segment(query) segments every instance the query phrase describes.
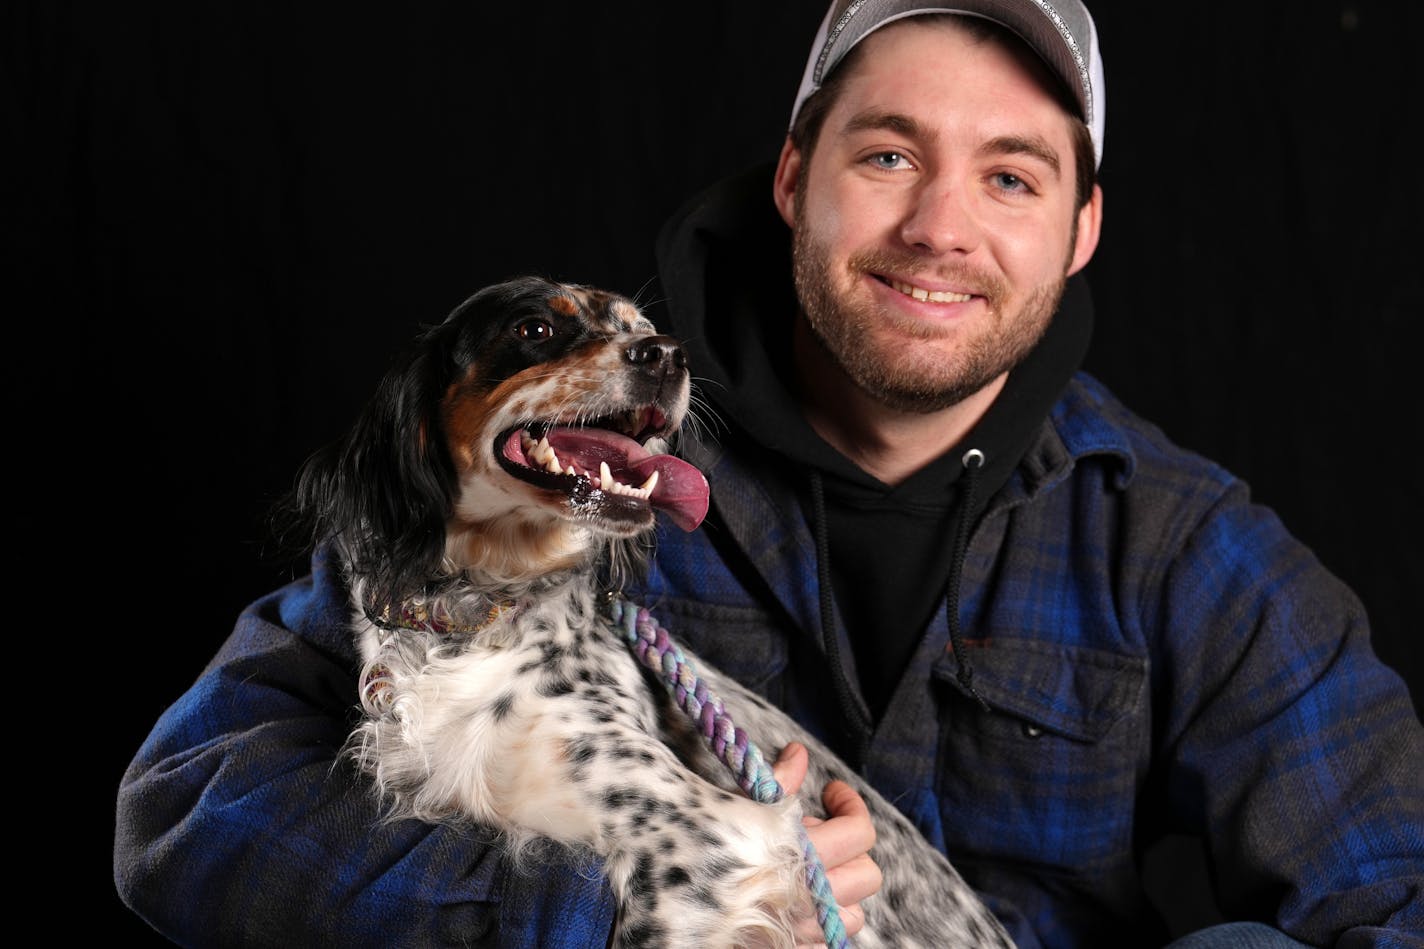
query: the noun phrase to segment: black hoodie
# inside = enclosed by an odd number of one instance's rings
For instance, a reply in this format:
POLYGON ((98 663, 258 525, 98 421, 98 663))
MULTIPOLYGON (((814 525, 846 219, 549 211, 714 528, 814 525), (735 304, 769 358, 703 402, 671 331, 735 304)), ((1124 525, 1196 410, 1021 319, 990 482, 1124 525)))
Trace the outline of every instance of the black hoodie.
MULTIPOLYGON (((999 397, 961 444, 897 486, 889 486, 868 474, 819 437, 800 411, 791 370, 791 333, 797 303, 791 278, 791 234, 772 202, 773 167, 766 164, 718 184, 689 202, 665 225, 658 242, 659 269, 667 308, 666 330, 684 341, 700 395, 716 414, 708 426, 723 442, 769 450, 785 460, 784 474, 802 498, 821 553, 823 610, 829 589, 846 621, 866 701, 877 718, 942 596, 949 597, 952 636, 957 639, 958 564, 970 528, 991 495, 1010 475, 1085 353, 1091 331, 1091 303, 1082 277, 1071 278, 1058 313, 1039 344, 1010 375, 999 397), (971 447, 983 453, 983 467, 965 478, 962 460, 971 447)), ((873 725, 847 710, 853 726, 867 738, 873 725)), ((967 686, 969 670, 961 667, 961 677, 967 686)))

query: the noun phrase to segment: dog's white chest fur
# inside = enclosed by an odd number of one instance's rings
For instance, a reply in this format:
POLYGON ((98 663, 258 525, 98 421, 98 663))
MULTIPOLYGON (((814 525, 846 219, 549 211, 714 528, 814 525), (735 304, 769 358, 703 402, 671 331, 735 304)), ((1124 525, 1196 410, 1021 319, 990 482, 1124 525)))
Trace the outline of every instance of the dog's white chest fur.
MULTIPOLYGON (((649 683, 613 630, 596 615, 594 592, 578 577, 551 587, 479 632, 453 634, 378 626, 362 614, 357 624, 368 669, 379 668, 385 695, 353 735, 354 751, 398 814, 433 821, 468 819, 503 830, 513 853, 544 837, 600 856, 615 890, 642 887, 655 866, 665 886, 650 901, 644 893, 642 929, 666 933, 671 922, 700 936, 688 945, 718 946, 716 933, 760 932, 767 945, 775 945, 791 914, 806 907, 796 829, 800 811, 793 800, 774 806, 760 805, 697 774, 660 736, 667 736, 695 761, 703 753, 669 714, 676 711, 649 683)), ((717 775, 716 762, 701 760, 707 774, 717 775)))

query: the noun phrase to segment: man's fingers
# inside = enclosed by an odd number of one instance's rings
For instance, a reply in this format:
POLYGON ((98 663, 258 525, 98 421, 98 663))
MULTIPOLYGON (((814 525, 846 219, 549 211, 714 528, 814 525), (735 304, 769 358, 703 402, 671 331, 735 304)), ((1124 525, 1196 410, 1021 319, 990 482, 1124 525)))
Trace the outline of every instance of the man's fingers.
POLYGON ((798 792, 805 777, 809 764, 809 755, 807 749, 799 743, 791 742, 783 749, 773 767, 773 775, 788 797, 798 792))
MULTIPOLYGON (((814 914, 800 919, 795 928, 795 934, 797 949, 823 949, 826 945, 823 931, 814 914)), ((862 907, 858 904, 838 906, 838 913, 847 935, 854 938, 864 928, 865 916, 862 907)))
MULTIPOLYGON (((865 853, 827 871, 827 878, 837 902, 843 909, 854 908, 858 914, 860 901, 878 892, 883 882, 882 874, 877 864, 865 853)), ((846 922, 848 931, 851 923, 846 922)), ((845 922, 844 911, 842 917, 845 922)))
MULTIPOLYGON (((824 789, 822 797, 826 818, 807 817, 803 819, 809 839, 826 869, 827 878, 847 933, 853 936, 864 927, 864 915, 859 902, 878 891, 882 883, 881 871, 868 853, 875 841, 875 832, 866 803, 852 786, 842 781, 831 781, 824 789)), ((793 742, 784 749, 773 767, 774 776, 788 794, 795 794, 804 780, 809 764, 809 755, 804 746, 793 742)), ((799 920, 796 929, 798 947, 823 945, 823 934, 813 913, 799 920)))
POLYGON ((808 835, 827 868, 835 867, 857 856, 866 854, 875 843, 875 831, 865 802, 850 785, 840 781, 831 781, 823 792, 823 801, 828 813, 826 820, 817 822, 809 818, 805 820, 808 835))

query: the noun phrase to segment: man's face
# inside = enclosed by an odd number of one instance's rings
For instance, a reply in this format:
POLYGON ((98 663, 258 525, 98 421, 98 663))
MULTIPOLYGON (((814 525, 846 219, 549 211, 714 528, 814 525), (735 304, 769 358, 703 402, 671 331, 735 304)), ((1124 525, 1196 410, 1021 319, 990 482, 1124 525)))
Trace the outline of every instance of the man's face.
POLYGON ((1066 277, 1086 263, 1097 241, 1100 193, 1081 211, 1074 207, 1074 161, 1068 116, 1047 89, 1048 76, 1037 62, 994 41, 976 41, 949 22, 912 19, 883 28, 864 40, 807 163, 790 147, 783 154, 776 185, 777 206, 793 228, 794 273, 798 294, 810 327, 856 385, 884 405, 899 411, 930 412, 952 405, 1001 376, 1019 362, 1040 338, 1058 304, 1066 277))

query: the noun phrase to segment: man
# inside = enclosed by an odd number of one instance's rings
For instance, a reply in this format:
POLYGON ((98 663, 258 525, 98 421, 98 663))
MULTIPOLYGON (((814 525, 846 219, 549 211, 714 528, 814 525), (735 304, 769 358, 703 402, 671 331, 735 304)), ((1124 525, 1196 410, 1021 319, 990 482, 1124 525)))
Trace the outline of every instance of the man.
MULTIPOLYGON (((667 226, 659 250, 671 332, 686 340, 714 416, 683 448, 713 484, 713 512, 698 533, 660 532, 655 566, 635 596, 703 657, 767 694, 832 744, 946 852, 1023 945, 1158 945, 1166 938, 1139 881, 1141 851, 1168 831, 1199 835, 1212 857, 1218 902, 1232 919, 1270 921, 1260 944, 1408 944, 1421 927, 1424 737, 1401 681, 1373 658, 1360 605, 1225 472, 1174 447, 1078 370, 1092 319, 1080 277, 1095 248, 1104 205, 1093 175, 1103 144, 1103 82, 1089 14, 1075 2, 973 0, 946 17, 912 4, 836 3, 817 37, 780 161, 698 197, 667 226)), ((320 558, 313 578, 257 603, 192 691, 162 718, 122 787, 115 870, 126 901, 181 940, 229 942, 600 945, 612 920, 604 891, 574 864, 514 868, 470 838, 440 828, 381 823, 366 787, 332 760, 356 688, 341 589, 320 558)), ((819 833, 842 903, 853 904, 874 886, 856 802, 842 801, 819 833)), ((795 754, 781 772, 796 781, 795 754)))

